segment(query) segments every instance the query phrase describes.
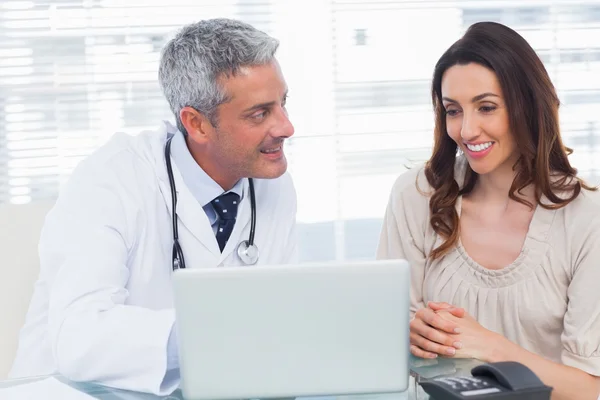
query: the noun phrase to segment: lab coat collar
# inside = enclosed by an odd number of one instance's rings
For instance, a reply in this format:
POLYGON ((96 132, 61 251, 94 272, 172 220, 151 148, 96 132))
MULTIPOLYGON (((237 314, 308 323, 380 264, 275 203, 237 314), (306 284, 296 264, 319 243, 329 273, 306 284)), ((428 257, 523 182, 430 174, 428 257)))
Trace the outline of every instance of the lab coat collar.
MULTIPOLYGON (((199 242, 220 259, 220 263, 228 257, 237 247, 240 241, 248 239, 241 235, 250 222, 250 210, 249 187, 247 178, 241 181, 242 191, 242 200, 239 207, 237 220, 229 240, 222 253, 219 248, 218 243, 207 216, 203 209, 186 185, 176 164, 171 160, 178 202, 177 209, 178 223, 186 227, 199 242)), ((154 157, 153 163, 161 192, 170 214, 172 211, 171 191, 167 172, 164 152, 166 141, 169 136, 178 132, 174 126, 165 120, 151 140, 151 150, 154 157)), ((187 251, 183 247, 184 256, 187 251)))
MULTIPOLYGON (((215 224, 217 217, 216 213, 212 207, 211 202, 219 196, 225 193, 222 187, 205 172, 195 160, 188 149, 184 135, 178 131, 172 139, 171 152, 172 159, 179 170, 186 185, 194 197, 205 210, 209 219, 211 225, 215 224)), ((239 180, 236 184, 229 192, 235 193, 243 199, 243 180, 239 180)))

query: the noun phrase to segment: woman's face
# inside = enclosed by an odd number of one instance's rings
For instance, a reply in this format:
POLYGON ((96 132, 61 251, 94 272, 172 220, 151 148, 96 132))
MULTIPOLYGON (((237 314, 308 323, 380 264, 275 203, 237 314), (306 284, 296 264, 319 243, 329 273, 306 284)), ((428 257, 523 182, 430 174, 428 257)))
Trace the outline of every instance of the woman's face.
POLYGON ((481 175, 488 174, 495 171, 507 169, 512 171, 512 167, 518 158, 518 153, 513 135, 510 130, 508 114, 500 85, 494 72, 485 67, 475 63, 470 63, 466 65, 456 65, 450 68, 444 73, 441 84, 443 105, 446 115, 447 134, 453 139, 466 155, 468 161, 473 171, 481 175))

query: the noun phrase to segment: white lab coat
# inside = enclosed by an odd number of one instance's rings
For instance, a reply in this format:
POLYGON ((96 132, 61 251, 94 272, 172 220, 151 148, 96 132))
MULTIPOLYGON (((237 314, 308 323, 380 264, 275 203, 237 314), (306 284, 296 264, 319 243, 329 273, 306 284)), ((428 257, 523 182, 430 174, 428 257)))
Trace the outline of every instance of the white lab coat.
MULTIPOLYGON (((41 269, 25 324, 20 334, 20 342, 11 377, 59 373, 74 381, 96 381, 108 386, 159 394, 170 393, 178 384, 178 376, 164 381, 167 361, 167 343, 175 319, 171 281, 172 267, 172 233, 170 188, 165 166, 164 149, 167 133, 175 129, 165 122, 157 131, 144 132, 137 136, 117 134, 104 146, 78 165, 46 219, 39 246, 41 269)), ((179 234, 187 268, 207 268, 242 264, 235 251, 239 242, 248 238, 250 226, 250 205, 247 179, 234 230, 222 254, 219 249, 215 236, 202 207, 187 188, 174 162, 173 167, 178 196, 179 234)), ((259 264, 275 264, 293 262, 296 254, 295 226, 296 208, 296 192, 288 173, 279 178, 270 180, 255 180, 257 215, 255 242, 260 250, 259 264)))

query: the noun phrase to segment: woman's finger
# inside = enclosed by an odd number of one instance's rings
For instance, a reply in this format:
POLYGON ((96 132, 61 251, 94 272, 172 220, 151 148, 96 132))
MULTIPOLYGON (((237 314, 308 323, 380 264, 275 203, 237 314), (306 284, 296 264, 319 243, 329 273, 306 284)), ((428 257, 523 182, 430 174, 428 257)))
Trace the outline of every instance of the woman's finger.
POLYGON ((455 306, 445 302, 428 302, 427 306, 434 311, 438 311, 442 310, 450 312, 453 316, 461 318, 465 316, 465 312, 464 308, 458 307, 455 306))
POLYGON ((410 323, 410 331, 415 333, 433 342, 450 347, 456 347, 455 344, 457 342, 455 337, 447 334, 436 329, 426 324, 421 320, 416 319, 410 323))
POLYGON ((439 330, 449 333, 460 333, 460 330, 457 324, 451 321, 446 320, 437 314, 432 309, 426 308, 422 308, 416 312, 414 320, 419 319, 431 326, 439 330))
POLYGON ((454 316, 459 318, 463 318, 465 316, 466 312, 464 308, 456 307, 452 307, 442 310, 448 312, 454 316))
POLYGON ((437 358, 437 354, 427 352, 414 345, 411 345, 410 348, 412 354, 417 357, 423 358, 427 358, 431 359, 433 358, 437 358))
POLYGON ((428 352, 448 356, 452 356, 456 353, 456 349, 454 347, 444 346, 437 343, 431 341, 424 337, 419 335, 414 332, 410 332, 410 343, 417 346, 421 349, 428 352))
POLYGON ((454 307, 450 304, 445 302, 435 302, 431 301, 427 303, 427 307, 431 308, 432 310, 437 311, 439 310, 454 307))

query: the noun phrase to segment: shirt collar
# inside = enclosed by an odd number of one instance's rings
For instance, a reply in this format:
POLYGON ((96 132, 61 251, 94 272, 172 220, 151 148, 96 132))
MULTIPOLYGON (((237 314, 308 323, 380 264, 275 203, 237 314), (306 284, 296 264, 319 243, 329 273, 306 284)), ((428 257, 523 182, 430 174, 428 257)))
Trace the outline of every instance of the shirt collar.
MULTIPOLYGON (((171 156, 178 168, 185 184, 202 207, 209 205, 211 201, 225 192, 222 187, 211 178, 200 166, 194 159, 188 149, 184 135, 180 132, 176 132, 172 140, 171 151, 171 156)), ((242 197, 243 191, 243 181, 241 178, 229 192, 233 192, 242 197)))

